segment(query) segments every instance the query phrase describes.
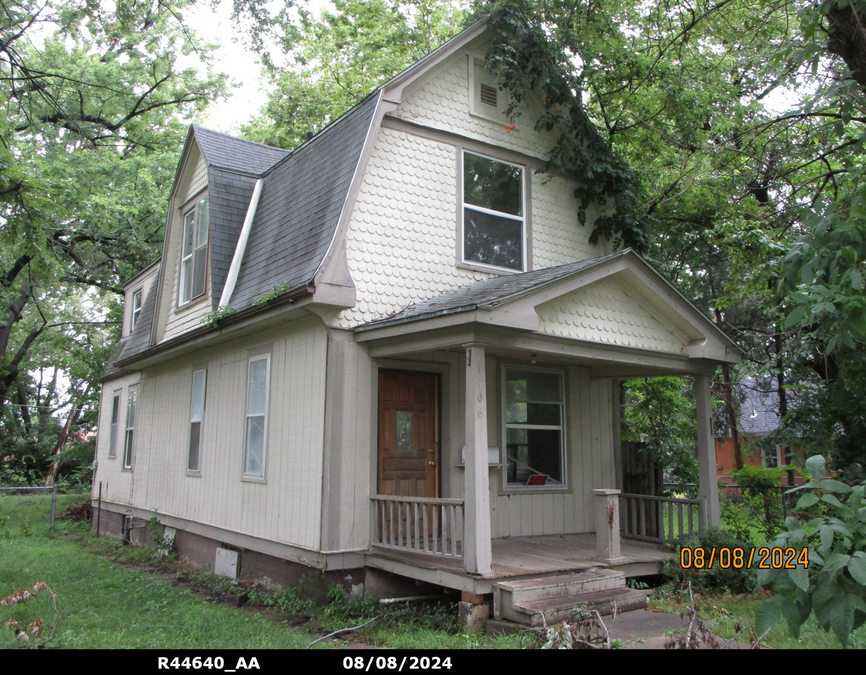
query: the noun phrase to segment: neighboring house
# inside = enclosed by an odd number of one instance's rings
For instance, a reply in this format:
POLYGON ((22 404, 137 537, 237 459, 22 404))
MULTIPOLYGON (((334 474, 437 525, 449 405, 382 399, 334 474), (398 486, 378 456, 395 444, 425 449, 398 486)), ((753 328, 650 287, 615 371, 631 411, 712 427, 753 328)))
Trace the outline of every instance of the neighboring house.
POLYGON ((479 22, 387 83, 295 151, 280 150, 193 127, 181 158, 170 200, 162 259, 127 284, 124 334, 104 377, 94 501, 101 489, 103 526, 116 531, 154 515, 175 534, 179 552, 195 560, 282 580, 309 566, 369 584, 377 570, 462 590, 473 598, 491 592, 494 578, 597 566, 596 536, 603 565, 621 563, 616 490, 621 485, 617 380, 634 376, 687 375, 696 378, 703 523, 719 523, 710 416, 710 381, 717 363, 740 361, 736 346, 635 252, 588 242, 592 227, 578 224, 574 180, 562 174, 537 172, 556 134, 534 131, 532 105, 513 129, 504 113, 508 98, 483 67, 486 23, 479 22), (553 542, 590 540, 588 556, 558 555, 553 542), (508 567, 501 547, 523 543, 533 554, 508 567))
MULTIPOLYGON (((779 429, 781 424, 779 395, 776 389, 766 387, 754 378, 746 378, 736 388, 736 395, 739 405, 739 435, 744 464, 772 468, 793 464, 802 464, 804 460, 800 449, 793 449, 793 458, 787 449, 778 444, 770 446, 756 442, 779 429)), ((717 473, 721 480, 732 485, 735 481, 730 474, 736 469, 733 439, 728 436, 716 438, 717 473)), ((803 482, 802 476, 797 475, 798 482, 803 482)))

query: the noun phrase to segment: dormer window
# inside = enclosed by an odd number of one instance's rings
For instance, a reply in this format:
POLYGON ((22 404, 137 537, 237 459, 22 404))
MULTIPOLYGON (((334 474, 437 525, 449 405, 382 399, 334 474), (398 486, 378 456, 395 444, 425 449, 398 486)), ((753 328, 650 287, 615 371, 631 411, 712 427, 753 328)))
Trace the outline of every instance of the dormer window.
POLYGON ((463 157, 463 263, 480 264, 511 271, 525 271, 524 167, 518 165, 464 152, 463 157))
POLYGON ((209 219, 208 198, 204 196, 183 214, 183 237, 180 272, 179 299, 178 305, 185 304, 198 297, 204 295, 206 288, 206 268, 207 260, 209 219))
POLYGON ((130 330, 133 330, 141 313, 142 307, 142 289, 138 289, 132 294, 132 299, 131 325, 130 330))

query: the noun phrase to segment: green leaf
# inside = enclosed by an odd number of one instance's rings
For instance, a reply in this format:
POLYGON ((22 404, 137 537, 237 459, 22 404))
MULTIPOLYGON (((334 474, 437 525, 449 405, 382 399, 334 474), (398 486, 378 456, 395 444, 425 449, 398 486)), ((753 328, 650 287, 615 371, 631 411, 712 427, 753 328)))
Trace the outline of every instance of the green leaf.
POLYGON ((808 592, 810 584, 809 579, 808 569, 799 565, 797 565, 795 569, 789 571, 790 578, 791 578, 797 587, 804 591, 808 592))
POLYGON ((826 469, 826 463, 822 455, 815 455, 808 458, 805 463, 804 467, 809 476, 815 479, 819 479, 824 476, 826 469))
POLYGON ((777 595, 762 603, 758 608, 755 615, 756 631, 759 635, 763 635, 775 625, 776 625, 783 615, 782 604, 785 599, 777 595))
POLYGON ((838 493, 846 494, 851 492, 852 488, 846 484, 836 480, 828 479, 819 481, 818 484, 819 488, 825 490, 838 493))
POLYGON ((797 503, 796 508, 801 509, 808 508, 816 504, 819 500, 818 496, 811 492, 805 494, 801 496, 797 503))
POLYGON ((855 552, 848 562, 847 568, 852 577, 860 584, 866 586, 866 555, 862 552, 855 552))

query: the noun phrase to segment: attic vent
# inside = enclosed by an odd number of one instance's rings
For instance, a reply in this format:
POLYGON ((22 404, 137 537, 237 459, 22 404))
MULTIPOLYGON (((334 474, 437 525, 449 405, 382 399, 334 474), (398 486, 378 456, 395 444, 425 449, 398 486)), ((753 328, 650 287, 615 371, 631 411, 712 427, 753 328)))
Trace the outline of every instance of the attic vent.
POLYGON ((498 108, 498 91, 495 87, 481 83, 480 86, 480 100, 482 104, 498 108))

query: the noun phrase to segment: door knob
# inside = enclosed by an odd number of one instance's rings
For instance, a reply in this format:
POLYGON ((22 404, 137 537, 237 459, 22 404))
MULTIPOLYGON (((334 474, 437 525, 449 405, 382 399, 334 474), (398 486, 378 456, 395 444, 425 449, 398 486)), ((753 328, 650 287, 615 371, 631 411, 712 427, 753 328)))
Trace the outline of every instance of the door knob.
POLYGON ((437 464, 437 462, 433 460, 430 460, 428 463, 428 465, 432 466, 436 466, 437 464))

